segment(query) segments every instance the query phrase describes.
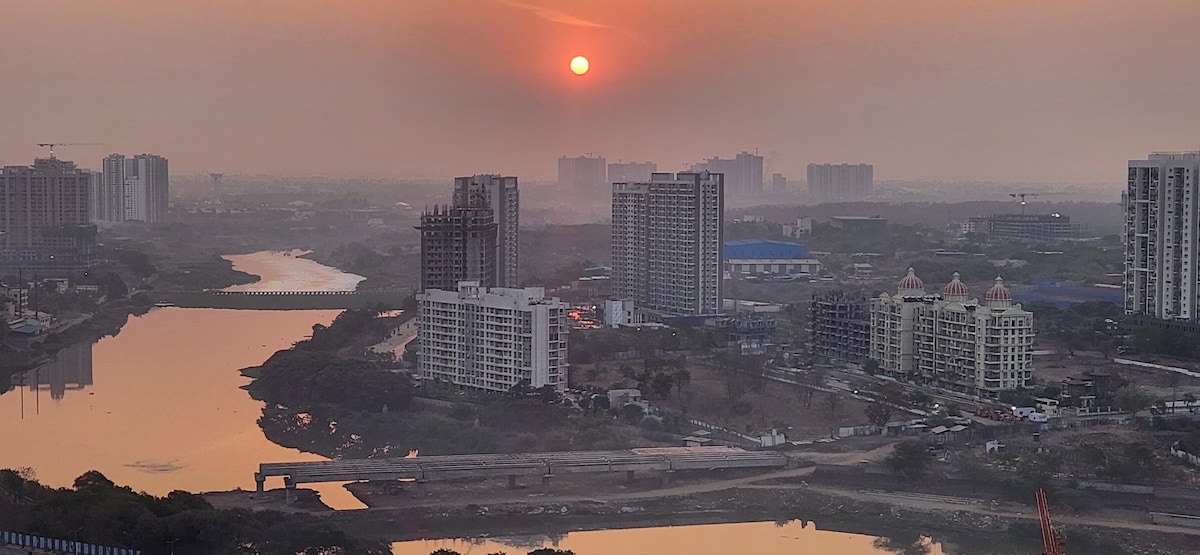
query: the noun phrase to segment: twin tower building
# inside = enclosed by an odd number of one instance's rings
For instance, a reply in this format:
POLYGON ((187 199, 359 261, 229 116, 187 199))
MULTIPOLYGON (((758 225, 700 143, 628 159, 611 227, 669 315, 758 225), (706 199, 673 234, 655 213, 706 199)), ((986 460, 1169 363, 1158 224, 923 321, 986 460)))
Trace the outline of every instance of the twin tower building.
MULTIPOLYGON (((519 287, 519 194, 517 178, 491 175, 455 178, 452 203, 426 209, 417 228, 421 234, 421 288, 418 320, 419 376, 462 386, 495 391, 509 391, 515 386, 566 388, 567 379, 568 304, 546 297, 544 287, 519 287)), ((722 301, 723 174, 705 172, 654 173, 649 181, 612 184, 612 295, 647 313, 671 317, 720 313, 722 301)))

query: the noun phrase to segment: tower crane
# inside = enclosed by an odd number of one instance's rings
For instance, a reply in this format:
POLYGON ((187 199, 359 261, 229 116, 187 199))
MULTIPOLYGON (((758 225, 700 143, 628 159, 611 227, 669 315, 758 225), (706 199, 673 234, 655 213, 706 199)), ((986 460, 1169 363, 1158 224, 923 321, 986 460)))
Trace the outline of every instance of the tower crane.
POLYGON ((1036 199, 1039 195, 1039 193, 1010 193, 1009 196, 1015 199, 1019 199, 1021 208, 1021 214, 1024 215, 1025 213, 1025 207, 1027 203, 1026 198, 1029 197, 1036 199))
POLYGON ((55 159, 55 155, 54 148, 57 146, 100 146, 100 143, 38 143, 37 146, 45 148, 45 147, 49 147, 49 154, 51 159, 55 159))
POLYGON ((1040 517, 1043 542, 1043 546, 1042 555, 1065 555, 1065 538, 1060 530, 1056 529, 1052 524, 1051 518, 1045 493, 1043 489, 1038 489, 1036 495, 1038 509, 1040 517))

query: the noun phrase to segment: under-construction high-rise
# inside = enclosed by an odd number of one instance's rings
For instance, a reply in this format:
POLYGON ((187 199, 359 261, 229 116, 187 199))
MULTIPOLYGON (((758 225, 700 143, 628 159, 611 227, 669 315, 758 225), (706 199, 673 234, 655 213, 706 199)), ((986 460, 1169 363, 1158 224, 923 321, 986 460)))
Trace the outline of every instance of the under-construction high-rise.
POLYGON ((493 210, 481 203, 472 206, 438 205, 426 210, 422 215, 420 224, 417 228, 421 233, 421 289, 457 290, 459 281, 478 281, 481 287, 497 287, 497 226, 493 218, 493 210))

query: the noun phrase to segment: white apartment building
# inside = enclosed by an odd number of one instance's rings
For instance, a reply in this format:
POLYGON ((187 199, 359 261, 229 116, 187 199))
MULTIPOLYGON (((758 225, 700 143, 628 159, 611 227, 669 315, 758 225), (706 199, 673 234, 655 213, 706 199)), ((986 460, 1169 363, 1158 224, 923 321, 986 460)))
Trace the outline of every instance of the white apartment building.
POLYGON ((497 225, 496 258, 496 284, 501 287, 518 287, 519 233, 519 193, 517 177, 494 175, 477 175, 469 177, 456 177, 453 201, 455 207, 479 207, 481 202, 493 211, 493 221, 497 225))
POLYGON ((649 182, 620 182, 612 184, 612 293, 615 298, 631 300, 640 308, 671 316, 718 314, 722 309, 724 175, 710 172, 684 173, 654 173, 649 182))
POLYGON ((983 302, 969 297, 969 290, 956 273, 940 294, 926 294, 923 283, 911 267, 907 275, 899 281, 896 295, 882 294, 871 302, 870 355, 885 374, 906 381, 996 399, 1000 391, 1033 386, 1032 346, 1034 334, 1033 314, 1013 303, 1011 294, 999 277, 985 295, 983 302))
POLYGON ((419 307, 417 340, 419 345, 418 364, 420 378, 428 380, 437 380, 472 388, 503 392, 518 384, 536 388, 551 386, 561 391, 567 387, 567 305, 556 298, 546 298, 544 288, 484 288, 474 281, 460 282, 457 292, 430 288, 417 296, 419 307))
POLYGON ((1129 160, 1127 189, 1123 195, 1125 213, 1125 310, 1127 314, 1167 320, 1200 321, 1198 275, 1200 239, 1197 230, 1200 225, 1200 152, 1152 153, 1147 160, 1129 160))
POLYGON ((128 158, 119 154, 113 154, 103 159, 103 167, 98 184, 93 187, 92 211, 97 220, 113 222, 133 220, 154 223, 163 221, 166 217, 169 203, 169 172, 167 159, 156 155, 143 154, 128 158))

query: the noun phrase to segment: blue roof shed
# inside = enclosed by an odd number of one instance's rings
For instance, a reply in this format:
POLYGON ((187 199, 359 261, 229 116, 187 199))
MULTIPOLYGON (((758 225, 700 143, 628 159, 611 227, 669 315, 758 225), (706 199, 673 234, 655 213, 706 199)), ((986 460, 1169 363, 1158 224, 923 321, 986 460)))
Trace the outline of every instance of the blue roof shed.
POLYGON ((770 240, 736 240, 724 242, 724 258, 728 260, 803 259, 808 258, 808 251, 803 245, 784 241, 770 240))

